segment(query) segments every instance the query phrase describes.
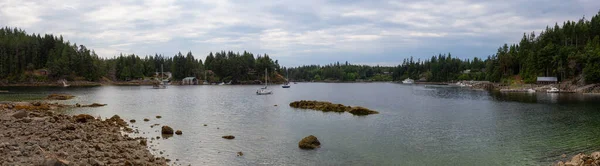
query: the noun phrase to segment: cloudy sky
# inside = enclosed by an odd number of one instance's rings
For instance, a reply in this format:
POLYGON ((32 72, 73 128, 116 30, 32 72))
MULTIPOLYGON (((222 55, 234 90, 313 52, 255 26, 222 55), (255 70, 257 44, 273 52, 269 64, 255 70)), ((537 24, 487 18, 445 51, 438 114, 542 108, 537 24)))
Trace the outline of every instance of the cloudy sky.
POLYGON ((306 64, 325 64, 337 61, 365 64, 394 65, 411 56, 424 59, 436 54, 450 52, 455 56, 463 58, 482 57, 493 54, 502 43, 517 43, 524 32, 540 31, 549 25, 567 20, 577 20, 585 16, 589 19, 600 10, 600 0, 489 0, 485 1, 471 0, 335 0, 331 1, 295 0, 252 1, 242 0, 120 0, 0 0, 0 26, 20 27, 30 33, 50 33, 60 35, 69 40, 95 50, 101 57, 112 57, 121 53, 145 55, 157 53, 171 56, 178 52, 192 51, 197 58, 203 58, 211 51, 227 50, 266 53, 279 60, 282 65, 291 66, 306 64))

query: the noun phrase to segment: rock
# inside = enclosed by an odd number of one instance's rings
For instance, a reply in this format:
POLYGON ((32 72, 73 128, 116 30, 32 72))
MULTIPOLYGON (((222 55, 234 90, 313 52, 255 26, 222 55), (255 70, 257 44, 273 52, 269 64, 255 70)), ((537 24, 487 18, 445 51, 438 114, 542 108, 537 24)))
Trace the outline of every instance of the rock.
POLYGON ((103 166, 106 165, 102 162, 96 159, 89 159, 88 163, 93 166, 103 166))
POLYGON ((205 126, 207 126, 207 124, 202 125, 205 126))
POLYGON ((243 156, 244 155, 243 152, 239 151, 241 152, 237 152, 237 156, 243 156))
POLYGON ((66 94, 50 94, 52 95, 48 95, 46 98, 46 99, 51 100, 68 100, 74 98, 74 96, 66 94))
POLYGON ((274 105, 276 107, 279 105, 274 105))
POLYGON ((28 117, 28 115, 29 115, 27 111, 26 111, 20 110, 22 111, 18 111, 18 112, 13 114, 12 117, 19 119, 26 117, 28 117))
POLYGON ((76 130, 76 127, 72 124, 66 124, 65 126, 60 129, 64 131, 71 130, 76 130))
POLYGON ((85 123, 91 120, 92 120, 96 119, 92 116, 87 114, 81 114, 79 115, 73 116, 74 120, 77 122, 81 123, 85 123))
POLYGON ((131 123, 135 123, 137 121, 135 119, 131 119, 130 122, 131 123))
POLYGON ((146 122, 150 120, 146 118, 143 120, 146 121, 146 122))
POLYGON ((566 154, 562 154, 561 156, 562 158, 566 158, 568 156, 566 154))
POLYGON ((147 140, 145 139, 141 139, 140 141, 140 145, 147 146, 147 140))
POLYGON ((172 135, 173 133, 173 129, 171 127, 167 126, 162 126, 161 130, 161 134, 172 135))
POLYGON ((106 104, 92 103, 94 104, 87 105, 83 105, 80 107, 100 107, 108 105, 106 104))
POLYGON ((159 115, 155 117, 157 118, 158 119, 162 118, 163 117, 159 115))
POLYGON ((311 135, 302 139, 299 143, 299 148, 302 149, 312 149, 319 148, 321 144, 319 140, 315 136, 311 135))
POLYGON ((363 115, 376 114, 379 112, 362 107, 355 107, 347 106, 340 104, 334 104, 329 102, 319 101, 310 101, 303 100, 299 101, 295 101, 291 103, 290 102, 290 107, 296 108, 317 110, 325 112, 337 112, 341 113, 344 112, 348 112, 355 115, 363 115))
POLYGON ((591 153, 590 157, 594 160, 600 160, 600 152, 595 152, 591 153))
POLYGON ((36 101, 37 102, 32 102, 32 105, 35 106, 41 106, 41 103, 36 101))
POLYGON ((227 139, 233 139, 236 137, 232 135, 225 135, 227 136, 222 136, 222 138, 227 139))
POLYGON ((175 133, 175 134, 180 135, 182 135, 182 131, 181 130, 177 130, 175 133))
POLYGON ((565 166, 564 162, 562 161, 557 162, 559 163, 554 164, 554 166, 565 166))
POLYGON ((362 116, 366 115, 375 114, 379 114, 377 113, 379 112, 375 111, 362 107, 355 107, 353 108, 349 111, 348 112, 354 115, 362 116))
POLYGON ((572 159, 570 161, 565 163, 565 165, 575 165, 579 166, 580 165, 584 162, 583 158, 585 155, 581 153, 578 154, 572 157, 572 159))
POLYGON ((53 157, 51 158, 46 158, 43 163, 42 165, 47 166, 68 166, 70 162, 69 162, 65 160, 53 157))

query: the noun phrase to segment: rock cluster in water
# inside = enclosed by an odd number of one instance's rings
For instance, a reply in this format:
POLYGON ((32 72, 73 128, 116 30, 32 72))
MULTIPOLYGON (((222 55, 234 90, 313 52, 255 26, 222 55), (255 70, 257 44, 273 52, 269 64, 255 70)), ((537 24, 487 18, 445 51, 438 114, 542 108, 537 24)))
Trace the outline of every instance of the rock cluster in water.
POLYGON ((291 103, 290 104, 291 107, 295 108, 308 109, 319 110, 325 112, 347 112, 352 114, 355 115, 361 116, 373 114, 378 114, 379 112, 362 107, 357 106, 357 107, 346 106, 341 104, 334 104, 329 102, 319 101, 312 101, 302 100, 300 101, 295 101, 291 103))
POLYGON ((124 165, 166 165, 166 159, 153 156, 148 150, 144 142, 121 134, 122 128, 127 128, 128 124, 118 116, 114 116, 106 120, 101 120, 85 114, 73 116, 64 115, 43 109, 39 110, 25 109, 17 109, 14 103, 0 103, 0 157, 0 165, 124 165))
POLYGON ((311 135, 302 139, 298 144, 300 149, 312 149, 319 148, 321 144, 319 140, 315 136, 311 135))
POLYGON ((74 96, 73 95, 65 94, 51 94, 47 96, 46 99, 51 100, 68 100, 74 98, 74 96))
MULTIPOLYGON (((600 166, 600 152, 594 152, 590 154, 592 155, 588 155, 581 153, 580 153, 574 156, 569 160, 564 161, 560 161, 554 164, 554 166, 600 166)), ((563 157, 566 157, 564 154, 563 157)))

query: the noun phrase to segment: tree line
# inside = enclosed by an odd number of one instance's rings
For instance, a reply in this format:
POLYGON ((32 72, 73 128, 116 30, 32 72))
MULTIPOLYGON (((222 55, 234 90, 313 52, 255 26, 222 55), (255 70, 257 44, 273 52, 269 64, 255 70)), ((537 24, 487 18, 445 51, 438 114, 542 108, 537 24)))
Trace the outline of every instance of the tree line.
POLYGON ((435 82, 442 82, 462 80, 485 80, 495 82, 509 82, 522 79, 526 83, 534 83, 539 76, 556 77, 560 80, 570 80, 576 83, 600 83, 600 12, 587 21, 585 17, 577 21, 566 21, 561 26, 557 23, 552 27, 548 27, 536 36, 536 32, 526 33, 518 44, 505 44, 498 48, 496 53, 485 58, 461 59, 453 57, 450 53, 437 55, 427 59, 414 61, 412 57, 395 67, 373 67, 361 65, 342 64, 336 63, 322 66, 310 65, 290 68, 290 79, 301 80, 327 80, 350 81, 357 79, 362 79, 378 81, 383 77, 385 81, 394 80, 399 81, 407 78, 435 82), (391 77, 385 77, 391 73, 391 77))
POLYGON ((553 27, 547 26, 545 30, 536 35, 536 32, 524 33, 520 43, 501 45, 495 53, 484 58, 462 59, 454 57, 449 53, 436 55, 428 59, 418 59, 408 58, 396 66, 371 66, 337 62, 326 65, 307 65, 288 68, 282 67, 267 55, 257 55, 247 52, 222 51, 209 54, 204 61, 195 58, 191 51, 186 54, 178 53, 173 56, 156 55, 152 56, 122 55, 111 58, 101 58, 93 51, 82 45, 72 44, 60 36, 33 34, 29 35, 22 30, 7 27, 0 29, 0 79, 9 82, 41 81, 62 79, 96 81, 105 78, 123 81, 153 77, 163 64, 165 72, 171 72, 175 81, 188 77, 206 78, 210 81, 229 81, 238 82, 261 79, 265 68, 273 74, 279 73, 297 81, 355 81, 359 80, 382 81, 398 81, 408 78, 425 81, 442 82, 461 80, 485 80, 495 82, 509 82, 522 79, 525 83, 534 83, 538 76, 556 77, 560 80, 571 80, 578 83, 600 83, 600 12, 588 21, 585 17, 577 21, 567 21, 560 25, 556 23, 553 27), (49 70, 48 76, 41 76, 34 72, 40 69, 49 70))
POLYGON ((156 76, 156 72, 160 72, 162 65, 164 72, 171 72, 173 79, 178 80, 188 77, 206 78, 210 81, 232 81, 236 82, 248 80, 254 80, 263 76, 265 68, 272 74, 280 72, 280 65, 266 54, 262 55, 255 55, 245 51, 241 54, 232 51, 211 53, 207 56, 204 62, 200 59, 196 59, 191 51, 184 55, 180 52, 173 56, 155 55, 141 56, 133 54, 127 55, 121 55, 111 58, 101 58, 93 51, 82 45, 72 44, 61 36, 32 34, 30 35, 21 29, 4 27, 0 29, 0 80, 9 83, 54 81, 61 79, 83 81, 98 81, 104 78, 117 81, 137 80, 156 76), (40 71, 47 72, 39 75, 40 71))

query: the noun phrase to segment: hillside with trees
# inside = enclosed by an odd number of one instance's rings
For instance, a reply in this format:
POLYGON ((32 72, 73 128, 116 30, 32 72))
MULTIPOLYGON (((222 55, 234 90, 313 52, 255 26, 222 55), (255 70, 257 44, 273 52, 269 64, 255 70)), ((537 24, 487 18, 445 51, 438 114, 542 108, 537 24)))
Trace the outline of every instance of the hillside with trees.
POLYGON ((82 45, 72 44, 60 36, 33 34, 29 35, 20 29, 0 28, 0 80, 6 83, 54 81, 58 79, 96 81, 106 78, 117 81, 138 80, 154 76, 163 64, 165 72, 171 72, 175 81, 190 76, 202 79, 206 77, 210 81, 231 81, 235 83, 259 80, 263 75, 264 69, 268 69, 272 75, 289 73, 289 79, 299 81, 398 81, 408 78, 433 82, 444 82, 462 80, 483 80, 508 83, 522 78, 525 83, 534 83, 537 76, 547 76, 556 77, 561 81, 569 81, 578 84, 600 83, 600 12, 589 20, 583 18, 577 21, 566 21, 561 25, 547 26, 545 30, 537 34, 535 32, 525 33, 519 43, 502 45, 495 53, 484 58, 460 59, 449 54, 440 54, 427 59, 406 59, 400 64, 394 67, 358 65, 338 62, 326 65, 309 65, 287 68, 282 68, 277 60, 273 61, 268 55, 255 55, 249 52, 237 53, 230 51, 210 52, 204 61, 195 58, 191 52, 184 54, 178 53, 173 56, 157 55, 142 56, 136 55, 121 55, 111 58, 101 58, 93 51, 82 45), (47 74, 38 74, 45 70, 47 74))
POLYGON ((93 51, 82 45, 72 44, 61 36, 32 34, 27 34, 24 30, 8 28, 0 28, 0 81, 7 83, 40 82, 54 81, 63 79, 71 81, 99 81, 104 77, 116 81, 140 80, 149 77, 154 77, 162 65, 165 72, 171 72, 174 80, 180 80, 186 77, 204 78, 205 72, 210 81, 244 81, 262 78, 265 72, 254 72, 267 69, 273 73, 280 72, 280 67, 277 60, 273 61, 267 54, 256 56, 250 52, 238 53, 221 51, 214 54, 210 53, 204 62, 200 59, 196 59, 190 51, 184 55, 180 52, 170 57, 158 54, 153 56, 121 55, 111 58, 101 58, 93 51))
MULTIPOLYGON (((354 79, 369 79, 378 82, 381 75, 387 75, 391 72, 391 80, 399 81, 406 78, 421 79, 432 82, 442 82, 462 80, 485 80, 495 82, 510 82, 517 78, 522 78, 525 83, 534 83, 538 76, 556 77, 561 81, 571 81, 578 84, 600 83, 600 12, 589 20, 583 18, 577 21, 565 21, 561 26, 557 23, 552 27, 548 27, 536 36, 536 32, 525 33, 519 43, 513 44, 505 44, 498 48, 495 54, 489 56, 485 59, 476 58, 472 59, 460 59, 452 57, 450 53, 433 56, 429 59, 419 60, 405 59, 403 63, 395 67, 373 67, 361 65, 353 65, 346 63, 342 65, 338 63, 322 66, 313 65, 290 68, 290 78, 300 80, 327 80, 350 81, 354 79)), ((386 77, 385 81, 389 81, 390 77, 386 77)))

